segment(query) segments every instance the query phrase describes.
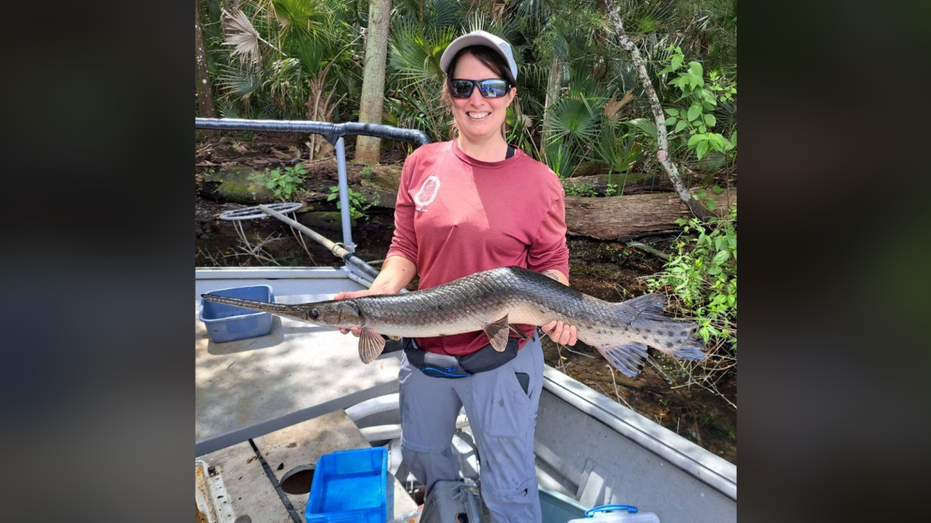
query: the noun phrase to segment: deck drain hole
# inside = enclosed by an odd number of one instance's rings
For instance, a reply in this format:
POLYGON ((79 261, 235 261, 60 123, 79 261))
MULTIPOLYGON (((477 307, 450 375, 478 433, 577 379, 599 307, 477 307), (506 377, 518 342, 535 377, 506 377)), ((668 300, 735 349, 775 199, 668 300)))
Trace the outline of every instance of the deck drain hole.
POLYGON ((309 494, 314 475, 314 465, 301 465, 287 472, 282 478, 280 484, 283 491, 291 495, 309 494))

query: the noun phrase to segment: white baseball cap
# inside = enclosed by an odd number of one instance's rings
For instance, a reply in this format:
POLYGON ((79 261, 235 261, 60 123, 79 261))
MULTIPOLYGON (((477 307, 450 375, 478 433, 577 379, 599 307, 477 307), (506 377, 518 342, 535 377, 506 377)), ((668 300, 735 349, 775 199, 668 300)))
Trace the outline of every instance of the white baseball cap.
POLYGON ((504 58, 508 64, 513 81, 517 81, 517 66, 514 60, 510 44, 505 40, 485 31, 477 30, 462 36, 456 39, 449 45, 441 56, 440 65, 442 70, 449 74, 448 68, 452 60, 459 51, 464 48, 477 45, 489 47, 494 50, 504 58))

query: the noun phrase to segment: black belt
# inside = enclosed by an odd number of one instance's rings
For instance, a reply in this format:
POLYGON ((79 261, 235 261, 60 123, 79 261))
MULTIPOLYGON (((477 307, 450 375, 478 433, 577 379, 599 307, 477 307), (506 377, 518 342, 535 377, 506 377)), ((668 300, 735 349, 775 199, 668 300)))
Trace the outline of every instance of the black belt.
POLYGON ((412 338, 403 338, 397 342, 388 341, 387 344, 399 344, 389 348, 387 345, 385 351, 404 350, 409 362, 425 374, 432 377, 455 378, 461 378, 470 376, 476 373, 490 371, 503 365, 517 356, 519 338, 509 338, 505 349, 502 353, 497 351, 489 344, 468 355, 459 357, 423 351, 412 338))

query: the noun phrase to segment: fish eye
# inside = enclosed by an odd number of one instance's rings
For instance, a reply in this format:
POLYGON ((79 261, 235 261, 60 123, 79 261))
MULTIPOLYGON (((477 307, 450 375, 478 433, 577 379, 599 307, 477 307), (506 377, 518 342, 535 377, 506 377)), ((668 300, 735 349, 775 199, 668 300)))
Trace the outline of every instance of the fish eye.
POLYGON ((312 309, 309 314, 311 319, 317 319, 319 316, 319 311, 316 309, 312 309))

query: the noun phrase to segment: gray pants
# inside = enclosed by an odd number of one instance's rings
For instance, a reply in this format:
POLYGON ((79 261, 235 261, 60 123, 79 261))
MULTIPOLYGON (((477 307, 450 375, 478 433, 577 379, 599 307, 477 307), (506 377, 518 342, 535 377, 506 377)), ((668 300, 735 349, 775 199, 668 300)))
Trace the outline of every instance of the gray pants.
POLYGON ((535 333, 513 360, 493 370, 458 379, 429 377, 411 365, 403 355, 399 375, 402 432, 401 443, 404 466, 427 487, 427 497, 436 480, 459 480, 459 466, 450 446, 455 430, 455 421, 463 405, 476 440, 481 461, 480 476, 482 498, 491 513, 492 523, 540 523, 542 519, 535 471, 533 445, 537 410, 542 389, 544 361, 539 336, 535 333), (525 394, 516 373, 529 374, 529 385, 525 394))

